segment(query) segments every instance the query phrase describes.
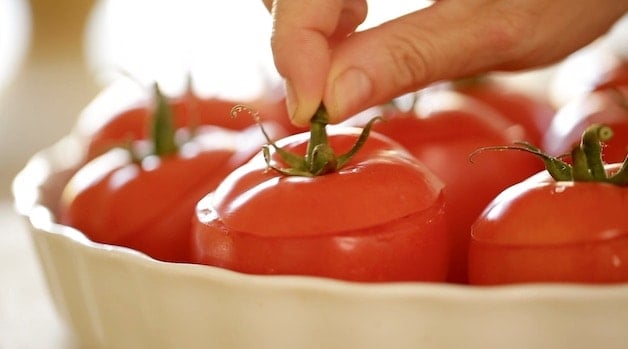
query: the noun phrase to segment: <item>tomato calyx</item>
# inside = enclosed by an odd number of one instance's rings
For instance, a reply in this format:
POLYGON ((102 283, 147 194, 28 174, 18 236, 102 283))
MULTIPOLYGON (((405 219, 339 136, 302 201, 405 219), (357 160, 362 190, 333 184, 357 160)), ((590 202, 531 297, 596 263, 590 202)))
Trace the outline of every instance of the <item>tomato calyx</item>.
MULTIPOLYGON (((149 148, 144 147, 144 143, 138 144, 132 140, 128 139, 120 146, 131 155, 133 163, 141 163, 145 158, 153 156, 160 157, 168 156, 177 153, 180 148, 180 143, 177 136, 177 131, 174 124, 174 114, 171 106, 167 98, 162 92, 156 82, 153 87, 154 110, 151 115, 150 130, 150 135, 149 140, 146 145, 150 144, 149 148)), ((189 140, 194 132, 194 128, 190 128, 190 134, 184 140, 189 140)))
POLYGON ((326 128, 329 122, 328 114, 325 107, 321 104, 312 118, 310 122, 310 138, 307 147, 306 154, 302 156, 286 150, 278 146, 270 138, 259 121, 259 116, 248 107, 241 105, 236 105, 232 110, 232 116, 236 115, 240 112, 245 110, 252 114, 259 126, 268 143, 262 147, 263 155, 268 168, 287 176, 297 176, 312 177, 319 176, 335 172, 341 168, 360 150, 369 136, 373 123, 382 117, 374 117, 365 125, 355 144, 345 154, 337 155, 329 143, 326 128), (287 165, 287 167, 278 167, 272 164, 271 155, 271 147, 287 165))
POLYGON ((156 100, 156 109, 153 116, 154 119, 151 126, 151 138, 153 142, 153 155, 162 156, 178 152, 178 147, 175 141, 175 128, 174 128, 172 111, 165 96, 163 94, 157 84, 154 84, 154 93, 156 100))
POLYGON ((594 182, 607 183, 622 186, 628 186, 628 155, 617 171, 613 173, 608 173, 605 168, 605 164, 602 157, 603 144, 612 138, 613 134, 611 127, 603 124, 592 124, 583 132, 580 143, 574 146, 570 154, 566 154, 555 157, 545 153, 537 147, 527 142, 515 142, 514 145, 504 146, 486 147, 480 148, 471 153, 469 159, 473 163, 473 157, 479 153, 488 150, 515 150, 524 151, 535 155, 544 162, 546 169, 553 179, 557 181, 588 182, 594 182), (571 158, 571 163, 564 161, 563 158, 571 158))

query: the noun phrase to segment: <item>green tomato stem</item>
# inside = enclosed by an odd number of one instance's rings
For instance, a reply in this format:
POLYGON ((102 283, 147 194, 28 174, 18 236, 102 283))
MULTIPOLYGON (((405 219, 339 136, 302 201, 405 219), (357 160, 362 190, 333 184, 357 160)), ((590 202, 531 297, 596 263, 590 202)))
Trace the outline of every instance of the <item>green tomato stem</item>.
POLYGON ((367 139, 374 122, 380 119, 380 117, 376 117, 370 120, 368 124, 364 127, 357 141, 349 151, 339 156, 335 152, 329 143, 326 127, 330 121, 325 107, 321 104, 312 118, 310 122, 310 136, 305 156, 303 156, 290 152, 276 145, 270 138, 259 121, 259 117, 256 112, 245 106, 241 105, 237 105, 232 108, 232 116, 235 116, 244 110, 248 111, 258 123, 268 143, 262 149, 264 157, 268 167, 286 176, 301 176, 310 177, 323 175, 335 172, 344 166, 362 147, 367 139), (271 147, 277 153, 288 166, 284 168, 277 167, 272 164, 271 153, 271 147))
POLYGON ((585 154, 587 165, 590 171, 591 177, 595 180, 604 180, 608 178, 604 166, 602 155, 602 144, 612 138, 613 134, 611 128, 605 125, 595 125, 587 129, 586 129, 582 136, 581 145, 580 147, 585 154))
POLYGON ((154 93, 156 101, 156 108, 153 116, 151 132, 151 138, 154 148, 153 155, 162 156, 178 152, 178 147, 175 140, 175 130, 172 111, 167 99, 160 90, 158 84, 154 84, 154 93))
POLYGON ((628 181, 628 157, 627 157, 622 164, 622 165, 617 172, 608 179, 609 183, 615 184, 618 185, 627 185, 628 181))
POLYGON ((572 176, 569 180, 582 182, 587 181, 593 181, 594 179, 591 173, 589 166, 589 162, 587 158, 587 153, 585 153, 581 147, 574 147, 571 152, 572 166, 572 176))
POLYGON ((618 171, 611 175, 606 170, 602 155, 603 143, 612 138, 613 134, 612 130, 609 126, 600 124, 595 124, 588 127, 583 133, 580 144, 574 147, 570 154, 572 165, 561 159, 565 156, 555 157, 546 154, 536 147, 525 142, 517 142, 513 145, 507 146, 484 147, 476 150, 470 155, 470 159, 473 163, 473 157, 479 153, 488 150, 516 150, 528 152, 536 156, 544 162, 547 172, 557 181, 596 182, 609 183, 620 186, 628 186, 628 156, 624 161, 622 165, 618 171))

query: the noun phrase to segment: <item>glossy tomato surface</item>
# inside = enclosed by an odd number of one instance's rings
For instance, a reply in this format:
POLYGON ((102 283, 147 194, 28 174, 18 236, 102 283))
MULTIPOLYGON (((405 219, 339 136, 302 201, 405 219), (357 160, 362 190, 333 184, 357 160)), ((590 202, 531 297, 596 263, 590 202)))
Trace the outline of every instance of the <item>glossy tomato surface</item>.
POLYGON ((153 155, 136 161, 127 149, 115 148, 85 164, 73 177, 64 189, 59 215, 60 222, 78 229, 94 241, 133 248, 161 260, 181 262, 189 261, 189 234, 194 207, 200 198, 208 192, 213 190, 222 179, 235 168, 250 158, 261 146, 263 139, 251 132, 247 134, 215 127, 207 127, 192 140, 186 143, 174 154, 160 157, 153 155))
POLYGON ((479 77, 479 78, 460 81, 451 84, 451 88, 486 104, 497 111, 504 117, 514 123, 522 126, 526 132, 526 141, 536 144, 540 143, 555 114, 555 109, 549 102, 525 92, 517 90, 489 77, 479 77))
POLYGON ((530 155, 521 153, 488 151, 477 155, 470 162, 470 155, 479 148, 490 146, 506 145, 526 138, 525 132, 521 126, 513 123, 478 101, 455 91, 438 91, 420 100, 415 109, 407 113, 400 113, 393 110, 386 113, 386 121, 374 125, 374 129, 396 140, 413 154, 445 182, 447 203, 446 210, 452 243, 451 267, 449 281, 460 283, 466 282, 466 264, 470 226, 492 199, 504 189, 539 171, 542 167, 542 163, 530 155))
POLYGON ((542 147, 544 151, 551 155, 556 156, 569 153, 573 146, 579 144, 581 135, 587 127, 593 124, 605 124, 612 128, 614 136, 606 142, 603 151, 603 157, 608 163, 622 162, 628 152, 628 87, 617 87, 615 88, 596 91, 576 97, 559 109, 545 136, 542 147))
MULTIPOLYGON (((442 183, 424 166, 387 137, 372 133, 363 147, 346 165, 336 172, 315 177, 285 176, 268 168, 261 154, 235 171, 222 182, 214 193, 202 200, 197 207, 197 216, 194 224, 192 245, 195 261, 247 273, 274 274, 311 275, 358 281, 403 281, 407 280, 442 281, 446 275, 449 250, 449 243, 445 226, 443 188, 442 183)), ((351 128, 332 128, 329 137, 330 144, 337 153, 345 153, 355 142, 360 130, 351 128)), ((299 134, 284 139, 277 144, 297 154, 304 154, 309 134, 299 134)), ((275 153, 272 160, 281 167, 282 162, 275 153)))
MULTIPOLYGON (((152 118, 154 111, 154 96, 139 95, 119 108, 114 108, 109 105, 105 108, 100 107, 104 103, 116 103, 104 90, 103 95, 93 101, 79 117, 77 131, 87 141, 87 158, 90 159, 105 152, 113 147, 122 145, 127 142, 149 138, 152 118)), ((282 136, 301 131, 290 123, 285 104, 285 99, 277 97, 272 98, 260 97, 256 99, 242 101, 213 97, 201 97, 196 95, 191 90, 179 96, 167 97, 168 102, 173 114, 173 121, 176 128, 193 128, 204 125, 218 126, 234 130, 242 130, 255 124, 255 119, 248 117, 232 117, 231 112, 232 108, 239 104, 244 104, 257 111, 262 121, 266 123, 276 123, 284 129, 282 136)))
POLYGON ((628 220, 626 214, 628 207, 628 188, 604 183, 578 182, 556 182, 543 172, 506 190, 493 201, 473 226, 469 258, 469 280, 471 284, 482 285, 540 282, 604 283, 628 282, 628 220))

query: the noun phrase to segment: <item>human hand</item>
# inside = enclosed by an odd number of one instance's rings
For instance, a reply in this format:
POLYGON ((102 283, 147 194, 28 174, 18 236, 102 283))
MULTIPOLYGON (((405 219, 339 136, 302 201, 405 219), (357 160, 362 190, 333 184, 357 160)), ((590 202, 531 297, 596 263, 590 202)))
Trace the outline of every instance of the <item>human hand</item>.
POLYGON ((459 78, 490 71, 512 71, 536 67, 556 62, 605 33, 628 9, 628 0, 601 1, 583 0, 576 4, 568 0, 529 0, 525 1, 497 0, 438 1, 428 7, 392 20, 381 25, 361 32, 354 32, 367 16, 367 0, 263 0, 273 17, 272 47, 276 68, 286 81, 288 110, 295 125, 306 126, 321 102, 326 106, 332 123, 338 122, 362 110, 440 80, 459 78))

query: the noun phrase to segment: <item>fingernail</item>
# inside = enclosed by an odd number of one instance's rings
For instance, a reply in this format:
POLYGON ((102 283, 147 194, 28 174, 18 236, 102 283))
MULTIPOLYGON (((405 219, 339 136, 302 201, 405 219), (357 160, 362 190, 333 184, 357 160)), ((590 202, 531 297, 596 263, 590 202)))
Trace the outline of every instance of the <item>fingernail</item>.
POLYGON ((295 93, 291 83, 289 82, 291 81, 286 80, 285 82, 286 100, 286 104, 288 113, 291 120, 293 120, 295 116, 298 105, 298 101, 295 93))
POLYGON ((341 117, 346 116, 347 112, 358 109, 361 109, 362 105, 368 100, 372 92, 372 85, 370 80, 366 74, 360 69, 354 68, 350 68, 338 76, 334 81, 332 87, 332 98, 331 107, 335 109, 334 112, 341 117))

